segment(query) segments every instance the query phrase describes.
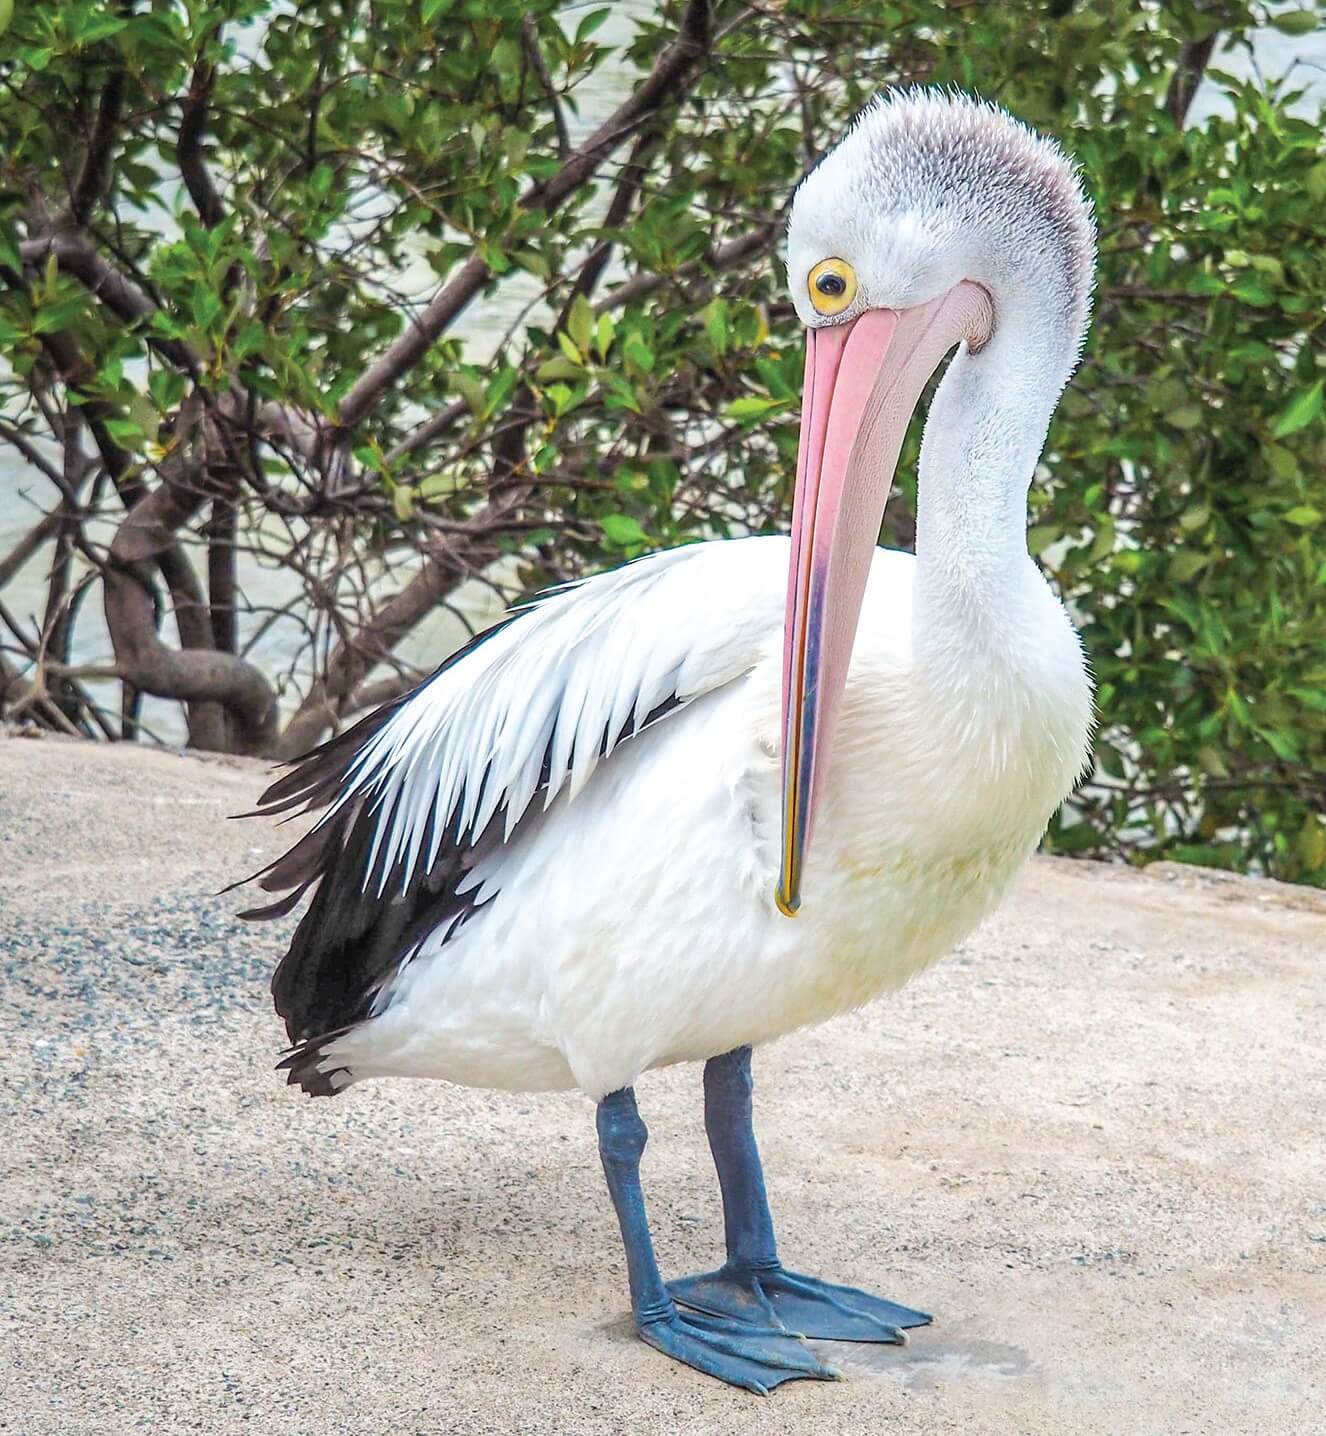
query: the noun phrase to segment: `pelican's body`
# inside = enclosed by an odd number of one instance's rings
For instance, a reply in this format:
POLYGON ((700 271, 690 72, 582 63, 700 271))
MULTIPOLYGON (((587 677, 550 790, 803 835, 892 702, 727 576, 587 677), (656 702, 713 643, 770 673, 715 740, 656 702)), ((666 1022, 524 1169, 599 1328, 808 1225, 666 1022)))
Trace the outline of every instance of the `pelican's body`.
POLYGON ((1058 149, 989 106, 921 91, 872 105, 797 191, 788 231, 788 280, 809 337, 792 536, 703 544, 646 558, 540 598, 454 656, 420 688, 317 749, 263 796, 266 810, 324 809, 310 833, 263 874, 264 887, 294 892, 264 911, 280 914, 316 887, 272 988, 294 1046, 282 1065, 309 1094, 331 1096, 367 1078, 402 1075, 519 1091, 578 1086, 596 1101, 600 1154, 625 1245, 634 1318, 645 1341, 697 1369, 761 1393, 788 1379, 834 1375, 798 1338, 891 1341, 930 1318, 908 1306, 788 1271, 779 1260, 751 1121, 751 1047, 867 1002, 954 946, 998 900, 1084 765, 1091 715, 1090 687, 1076 634, 1025 550, 1026 498, 1053 411, 1085 337, 1094 259, 1093 224, 1073 168, 1058 149), (718 1271, 665 1284, 654 1259, 638 1170, 646 1136, 631 1086, 648 1067, 704 1059, 705 1122, 723 1196, 727 1260, 718 1271), (930 375, 957 348, 928 412, 919 473, 916 558, 874 549, 906 423, 930 375))
MULTIPOLYGON (((629 1085, 646 1069, 765 1041, 866 1003, 953 947, 997 901, 1082 767, 1091 701, 1078 642, 1061 608, 1029 560, 1019 577, 1020 615, 1001 609, 978 630, 954 630, 913 594, 917 561, 907 554, 877 551, 863 609, 817 841, 806 875, 817 900, 791 923, 769 901, 778 869, 781 649, 788 540, 762 538, 702 545, 642 560, 624 573, 659 613, 692 614, 705 628, 659 640, 712 645, 722 664, 751 667, 645 731, 597 766, 573 801, 565 792, 476 864, 473 877, 493 894, 453 937, 429 940, 378 999, 381 1013, 326 1047, 323 1066, 345 1066, 353 1078, 402 1074, 519 1091, 578 1086, 595 1098, 629 1085), (671 585, 706 599, 705 608, 658 592, 671 585), (960 644, 961 664, 945 659, 960 644)), ((562 597, 560 620, 586 630, 584 664, 598 666, 596 579, 562 597)), ((630 625, 632 604, 613 588, 615 621, 630 625)), ((483 645, 466 662, 484 663, 483 645)))

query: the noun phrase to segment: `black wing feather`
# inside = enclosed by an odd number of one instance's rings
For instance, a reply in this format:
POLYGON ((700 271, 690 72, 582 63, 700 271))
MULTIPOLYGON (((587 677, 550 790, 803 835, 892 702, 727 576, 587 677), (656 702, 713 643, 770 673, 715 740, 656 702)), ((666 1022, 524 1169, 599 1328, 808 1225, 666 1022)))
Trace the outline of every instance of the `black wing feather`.
MULTIPOLYGON (((454 890, 471 863, 474 846, 443 841, 432 869, 404 880, 399 863, 389 875, 380 895, 376 883, 366 883, 369 855, 380 817, 377 805, 365 799, 315 826, 285 853, 252 877, 265 891, 286 893, 273 903, 250 908, 238 915, 247 920, 272 920, 287 915, 316 883, 314 896, 272 978, 272 999, 292 1042, 301 1043, 349 1026, 368 1017, 376 990, 408 950, 402 938, 464 916, 474 907, 454 890)), ((421 683, 296 760, 291 771, 265 789, 252 816, 286 813, 292 816, 324 809, 340 796, 361 751, 412 698, 488 639, 520 617, 517 613, 475 636, 421 683)))

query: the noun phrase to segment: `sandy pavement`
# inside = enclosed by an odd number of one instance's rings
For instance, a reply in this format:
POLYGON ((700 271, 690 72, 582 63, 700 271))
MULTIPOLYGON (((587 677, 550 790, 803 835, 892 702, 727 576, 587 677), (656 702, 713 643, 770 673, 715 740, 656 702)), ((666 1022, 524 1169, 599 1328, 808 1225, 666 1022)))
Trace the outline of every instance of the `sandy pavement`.
MULTIPOLYGON (((285 838, 259 822, 223 823, 257 796, 262 765, 0 734, 0 1291, 0 1430, 22 1433, 569 1433, 901 1433, 1326 1434, 1326 895, 1170 867, 1138 873, 1086 864, 1038 861, 1003 912, 962 950, 893 1000, 757 1053, 757 1113, 783 1253, 790 1266, 876 1289, 939 1315, 904 1348, 837 1348, 843 1384, 793 1383, 766 1400, 728 1389, 645 1348, 629 1328, 622 1252, 597 1165, 591 1107, 581 1096, 512 1097, 424 1084, 368 1084, 335 1101, 306 1101, 270 1070, 282 1036, 265 991, 282 932, 235 923, 236 897, 213 892, 271 855, 285 838)), ((646 1076, 638 1093, 652 1135, 644 1173, 664 1272, 713 1265, 722 1235, 718 1196, 702 1134, 697 1067, 646 1076)))

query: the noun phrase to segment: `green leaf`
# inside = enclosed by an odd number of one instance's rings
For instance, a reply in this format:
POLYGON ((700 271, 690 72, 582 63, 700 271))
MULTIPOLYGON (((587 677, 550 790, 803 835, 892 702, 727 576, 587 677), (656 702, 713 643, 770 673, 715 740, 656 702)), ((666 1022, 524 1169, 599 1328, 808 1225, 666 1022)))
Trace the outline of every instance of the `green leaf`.
POLYGON ((231 344, 231 351, 234 357, 239 360, 262 351, 267 340, 267 331, 259 322, 250 321, 231 344))
POLYGON ((430 500, 444 495, 455 490, 456 484, 454 477, 446 471, 425 476, 417 486, 417 492, 419 497, 425 500, 430 500))
POLYGON ((725 411, 729 418, 739 420, 754 419, 786 407, 786 401, 768 397, 749 395, 737 399, 728 404, 725 411))
POLYGON ((33 319, 32 327, 33 333, 54 333, 68 328, 88 311, 89 302, 80 295, 72 295, 44 305, 38 309, 33 319))
POLYGON ((594 345, 600 358, 605 360, 611 348, 615 335, 615 325, 610 315, 605 312, 598 317, 595 333, 594 345))
POLYGON ((1209 775, 1219 779, 1229 778, 1229 770, 1222 754, 1214 747, 1208 744, 1200 747, 1197 755, 1198 763, 1202 770, 1209 775))
POLYGON ((645 372, 651 372, 654 366, 655 357, 653 352, 645 341, 637 334, 632 333, 625 341, 623 347, 623 354, 627 360, 645 372))
POLYGON ((626 514, 609 514, 599 518, 599 525, 608 540, 619 547, 628 548, 646 545, 648 541, 647 536, 636 519, 626 514))
POLYGON ((1310 872, 1326 868, 1326 825, 1319 816, 1310 813, 1305 818, 1296 840, 1296 847, 1304 868, 1310 872))
POLYGON ((581 356, 588 354, 594 341, 595 325, 595 315, 592 307, 584 295, 577 295, 571 307, 567 322, 567 330, 581 356))
POLYGON ((1310 34, 1318 28, 1321 22, 1317 13, 1310 10, 1297 10, 1273 14, 1267 17, 1275 28, 1286 34, 1297 36, 1310 34))
POLYGON ((158 368, 150 376, 148 388, 151 396, 158 409, 164 414, 172 413, 183 398, 186 387, 186 378, 175 370, 158 368))
POLYGON ((409 522, 414 517, 414 491, 411 486, 402 484, 394 486, 392 494, 393 510, 398 520, 403 523, 409 522))
POLYGON ((1275 301, 1275 295, 1263 285, 1251 279, 1243 279, 1231 286, 1230 292, 1245 303, 1257 307, 1271 306, 1275 301))
POLYGON ((11 225, 0 219, 0 264, 18 272, 22 271, 22 262, 15 235, 11 225))
POLYGON ((1299 505, 1287 511, 1284 515, 1286 522, 1302 528, 1309 528, 1314 527, 1322 521, 1322 512, 1316 508, 1309 505, 1299 505))
POLYGON ((1284 410, 1272 428, 1272 437, 1279 440, 1304 428, 1323 413, 1323 392, 1326 387, 1326 380, 1319 379, 1311 387, 1300 392, 1284 410))
POLYGON ((547 258, 536 251, 527 249, 519 249, 511 251, 511 258, 519 267, 528 271, 546 282, 552 278, 552 271, 547 258))
POLYGON ((191 297, 191 310, 193 319, 196 325, 205 331, 209 330, 220 315, 222 308, 222 300, 215 290, 200 284, 194 284, 191 297))
POLYGON ((1252 255, 1251 260, 1251 266, 1257 271, 1266 275, 1270 282, 1278 286, 1284 282, 1284 267, 1280 260, 1268 255, 1252 255))
POLYGON ((103 422, 105 430, 119 447, 131 451, 138 449, 145 441, 147 436, 135 421, 128 419, 108 419, 103 422))
POLYGON ((116 34, 125 29, 129 21, 119 16, 103 13, 91 13, 83 22, 76 25, 72 31, 73 38, 81 45, 87 45, 116 34))
POLYGON ((428 25, 440 15, 449 11, 454 3, 454 0, 422 0, 421 11, 421 17, 423 24, 428 25))
POLYGON ((611 7, 605 7, 590 12, 583 16, 578 25, 575 34, 575 42, 579 44, 587 39, 599 28, 604 24, 611 13, 611 7))
POLYGON ((475 378, 465 373, 455 373, 450 380, 451 387, 462 397, 474 415, 481 416, 484 411, 486 400, 486 388, 475 378))
POLYGON ((1169 567, 1169 576, 1171 581, 1177 584, 1187 583, 1209 563, 1210 555, 1192 551, 1180 551, 1171 557, 1169 567))
POLYGON ((1299 757, 1298 745, 1294 741, 1291 736, 1274 729, 1257 727, 1256 732, 1282 761, 1290 763, 1297 762, 1299 757))
POLYGON ((1273 476, 1281 480, 1291 480, 1297 477, 1299 470, 1298 460, 1292 450, 1279 444, 1268 443, 1263 446, 1263 453, 1273 476))
POLYGON ((515 390, 519 380, 518 372, 514 367, 508 365, 499 370, 487 386, 485 401, 485 412, 489 414, 496 413, 505 406, 515 390))
POLYGON ((577 380, 585 376, 585 369, 581 364, 573 362, 562 355, 557 355, 541 364, 536 371, 536 377, 541 383, 557 380, 577 380))
POLYGON ((726 350, 729 336, 728 311, 725 301, 720 298, 716 298, 701 312, 706 332, 716 352, 720 354, 726 350))

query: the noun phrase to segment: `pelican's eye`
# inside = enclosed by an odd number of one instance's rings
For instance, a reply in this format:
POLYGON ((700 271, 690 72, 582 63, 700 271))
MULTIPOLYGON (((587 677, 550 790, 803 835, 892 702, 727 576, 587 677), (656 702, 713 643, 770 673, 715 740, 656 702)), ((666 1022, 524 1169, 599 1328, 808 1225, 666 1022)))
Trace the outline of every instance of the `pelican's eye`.
POLYGON ((857 279, 852 266, 843 259, 834 257, 822 260, 811 269, 808 278, 808 290, 812 305, 819 314, 827 316, 837 315, 845 311, 854 301, 857 291, 857 279))

